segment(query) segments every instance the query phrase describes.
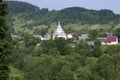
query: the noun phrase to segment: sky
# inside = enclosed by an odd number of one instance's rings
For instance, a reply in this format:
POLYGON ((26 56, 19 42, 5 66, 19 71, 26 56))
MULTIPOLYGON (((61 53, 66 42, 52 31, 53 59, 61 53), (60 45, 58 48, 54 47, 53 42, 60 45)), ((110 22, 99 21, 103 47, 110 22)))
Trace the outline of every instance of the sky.
POLYGON ((114 13, 119 14, 120 14, 120 0, 18 0, 16 1, 21 1, 30 3, 39 7, 41 8, 39 9, 44 8, 49 8, 47 9, 52 10, 53 9, 58 10, 69 7, 83 7, 87 9, 99 10, 102 9, 109 9, 113 11, 114 13))

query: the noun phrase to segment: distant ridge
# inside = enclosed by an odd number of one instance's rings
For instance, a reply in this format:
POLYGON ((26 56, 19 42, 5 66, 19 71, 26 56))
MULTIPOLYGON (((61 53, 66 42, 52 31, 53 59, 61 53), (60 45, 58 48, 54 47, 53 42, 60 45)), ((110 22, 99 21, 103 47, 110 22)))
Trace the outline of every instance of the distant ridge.
POLYGON ((118 15, 114 13, 113 12, 113 11, 105 9, 101 10, 89 10, 84 8, 78 7, 71 7, 60 10, 55 10, 49 11, 47 8, 39 9, 39 7, 33 5, 25 2, 15 1, 4 1, 7 2, 9 6, 8 11, 8 13, 13 15, 17 14, 21 14, 23 15, 19 16, 19 18, 21 17, 25 19, 26 20, 31 20, 35 21, 33 23, 24 25, 23 28, 24 26, 28 27, 31 27, 44 24, 46 25, 50 24, 54 22, 57 22, 59 20, 64 24, 73 23, 90 24, 107 24, 112 22, 116 24, 120 23, 120 15, 118 15))
POLYGON ((9 12, 17 13, 30 12, 35 10, 39 10, 39 7, 33 5, 26 2, 16 1, 5 1, 3 2, 7 2, 9 6, 8 9, 9 12))

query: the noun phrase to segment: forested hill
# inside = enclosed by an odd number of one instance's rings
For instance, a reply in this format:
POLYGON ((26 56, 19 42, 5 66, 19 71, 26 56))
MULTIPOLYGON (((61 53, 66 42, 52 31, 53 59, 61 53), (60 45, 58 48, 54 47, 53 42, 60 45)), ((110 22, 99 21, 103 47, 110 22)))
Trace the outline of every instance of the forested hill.
POLYGON ((47 25, 53 23, 53 22, 57 22, 59 19, 62 23, 63 24, 74 23, 78 23, 78 22, 82 24, 108 24, 112 22, 116 24, 120 23, 120 15, 118 14, 113 13, 111 10, 89 10, 84 8, 78 7, 72 7, 63 9, 58 11, 59 10, 54 10, 50 11, 46 8, 40 9, 38 7, 28 3, 15 1, 7 1, 7 2, 9 6, 8 11, 10 15, 11 18, 14 15, 22 14, 21 15, 17 17, 22 18, 24 18, 24 20, 30 20, 35 21, 29 24, 25 24, 24 26, 31 27, 40 25, 45 24, 47 25))
MULTIPOLYGON (((13 1, 7 1, 8 5, 8 9, 9 13, 17 14, 18 13, 24 13, 22 12, 28 13, 32 12, 39 11, 39 7, 33 5, 25 2, 13 1)), ((6 1, 5 0, 5 2, 6 2, 6 1)))

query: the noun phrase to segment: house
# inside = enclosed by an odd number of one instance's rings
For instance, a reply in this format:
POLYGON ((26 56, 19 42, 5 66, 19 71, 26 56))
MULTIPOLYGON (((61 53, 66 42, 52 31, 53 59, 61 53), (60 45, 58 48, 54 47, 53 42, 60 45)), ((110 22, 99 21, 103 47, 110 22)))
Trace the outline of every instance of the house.
POLYGON ((47 33, 46 36, 45 34, 43 38, 41 35, 33 35, 33 36, 42 40, 50 40, 51 39, 51 35, 47 33))
POLYGON ((118 44, 118 37, 112 35, 108 35, 104 42, 102 42, 102 45, 114 45, 118 44))
POLYGON ((71 34, 67 34, 67 38, 69 39, 72 39, 73 37, 73 35, 71 34))
POLYGON ((17 35, 11 35, 12 40, 17 40, 21 39, 21 36, 17 35))
POLYGON ((74 43, 69 43, 69 45, 71 48, 75 48, 76 46, 76 44, 74 43))
POLYGON ((51 35, 48 33, 43 37, 47 39, 45 40, 50 40, 51 39, 51 35))
POLYGON ((87 41, 87 44, 90 46, 94 46, 95 45, 94 41, 87 41))
POLYGON ((80 36, 78 36, 79 40, 85 40, 89 38, 88 35, 89 34, 83 34, 80 36))

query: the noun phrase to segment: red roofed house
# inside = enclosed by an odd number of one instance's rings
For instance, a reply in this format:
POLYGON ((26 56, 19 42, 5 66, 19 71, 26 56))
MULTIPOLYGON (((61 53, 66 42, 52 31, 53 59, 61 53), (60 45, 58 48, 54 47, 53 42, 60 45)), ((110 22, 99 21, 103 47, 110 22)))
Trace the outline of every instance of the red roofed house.
POLYGON ((101 45, 114 45, 118 44, 118 37, 112 35, 108 35, 105 41, 101 43, 103 44, 101 45))

